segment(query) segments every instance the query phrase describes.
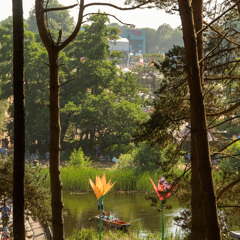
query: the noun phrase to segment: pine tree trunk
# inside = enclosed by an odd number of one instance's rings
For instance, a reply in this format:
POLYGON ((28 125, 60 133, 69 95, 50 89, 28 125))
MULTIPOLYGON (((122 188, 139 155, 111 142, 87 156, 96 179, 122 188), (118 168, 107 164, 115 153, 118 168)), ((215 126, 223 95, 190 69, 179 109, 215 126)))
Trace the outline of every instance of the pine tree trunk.
POLYGON ((23 19, 22 0, 12 0, 13 6, 13 83, 14 105, 14 154, 13 177, 13 231, 14 239, 21 240, 25 240, 24 208, 24 181, 25 159, 25 108, 24 85, 24 36, 23 19))
POLYGON ((62 183, 60 173, 60 137, 61 133, 60 120, 60 109, 59 98, 60 94, 59 79, 59 67, 58 63, 59 59, 59 51, 53 47, 49 54, 50 76, 50 104, 49 108, 50 114, 50 171, 51 193, 52 219, 53 233, 53 240, 60 240, 64 239, 63 224, 64 220, 63 219, 63 206, 62 187, 62 183))
MULTIPOLYGON (((200 182, 197 163, 196 154, 196 148, 194 140, 190 143, 192 144, 191 149, 192 149, 191 158, 191 167, 192 173, 191 177, 192 193, 191 205, 192 211, 192 239, 200 240, 202 239, 206 239, 205 232, 205 225, 203 212, 203 208, 201 199, 200 182)), ((202 29, 203 22, 202 9, 202 1, 192 1, 192 5, 194 21, 195 29, 196 32, 202 29)), ((202 59, 203 55, 203 37, 200 33, 197 37, 197 47, 198 59, 202 59)), ((202 81, 203 71, 203 64, 201 64, 200 67, 200 78, 202 81)))
MULTIPOLYGON (((194 178, 192 184, 193 193, 192 205, 197 208, 193 212, 193 240, 197 239, 217 240, 221 239, 220 231, 217 212, 216 199, 213 183, 212 170, 209 151, 205 108, 204 103, 202 89, 202 76, 200 67, 198 63, 198 55, 197 40, 193 17, 193 12, 189 0, 178 0, 181 19, 182 21, 183 35, 185 50, 187 65, 187 72, 190 95, 191 123, 191 144, 193 157, 191 161, 192 165, 194 178), (200 227, 197 226, 197 210, 203 211, 200 216, 204 216, 205 235, 200 238, 199 236, 203 230, 203 225, 200 227), (198 187, 200 182, 200 186, 199 190, 202 203, 201 205, 199 201, 196 207, 194 202, 199 195, 195 188, 198 187), (198 175, 199 180, 196 179, 198 175), (195 186, 193 184, 199 184, 195 186), (197 196, 193 195, 197 194, 197 196)), ((201 9, 197 10, 201 12, 201 9)))

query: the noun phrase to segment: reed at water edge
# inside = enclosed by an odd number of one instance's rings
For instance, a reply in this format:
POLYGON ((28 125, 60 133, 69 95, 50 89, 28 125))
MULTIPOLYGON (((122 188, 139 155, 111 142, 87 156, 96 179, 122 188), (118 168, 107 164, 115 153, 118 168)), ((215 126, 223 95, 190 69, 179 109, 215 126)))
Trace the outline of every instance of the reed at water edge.
MULTIPOLYGON (((102 169, 89 167, 85 168, 80 167, 76 166, 61 167, 61 177, 63 184, 63 190, 67 190, 84 192, 92 190, 89 183, 89 178, 95 182, 96 175, 102 176, 105 172, 106 176, 108 182, 111 178, 111 183, 116 182, 114 186, 113 190, 118 191, 152 191, 153 189, 152 185, 149 179, 150 176, 156 184, 160 175, 162 174, 158 171, 151 172, 149 171, 140 171, 136 169, 102 169)), ((47 183, 46 181, 47 186, 50 186, 50 179, 48 175, 47 183)), ((43 172, 45 175, 48 171, 48 168, 43 168, 43 172)))

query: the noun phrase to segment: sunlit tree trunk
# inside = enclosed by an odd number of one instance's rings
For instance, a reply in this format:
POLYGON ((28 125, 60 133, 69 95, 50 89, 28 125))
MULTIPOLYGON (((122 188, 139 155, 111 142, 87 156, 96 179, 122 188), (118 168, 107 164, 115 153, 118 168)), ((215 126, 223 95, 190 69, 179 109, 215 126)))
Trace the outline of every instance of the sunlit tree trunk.
MULTIPOLYGON (((193 171, 192 174, 192 188, 193 220, 192 239, 197 240, 201 240, 205 239, 210 240, 217 240, 221 239, 218 217, 217 213, 216 198, 213 182, 212 169, 210 158, 209 149, 207 130, 206 117, 203 95, 202 88, 202 73, 199 65, 198 50, 198 46, 201 42, 197 42, 196 31, 194 24, 193 10, 189 0, 178 0, 183 32, 183 36, 185 49, 187 69, 187 74, 190 93, 191 126, 191 144, 192 150, 191 163, 193 171), (199 223, 197 214, 199 213, 201 218, 203 218, 203 222, 199 223), (201 203, 196 199, 200 197, 201 203), (201 234, 203 230, 205 234, 201 234), (201 224, 200 227, 196 224, 201 224)), ((201 8, 197 10, 201 12, 201 8)))
MULTIPOLYGON (((61 134, 60 119, 60 108, 59 99, 60 95, 59 74, 59 52, 71 42, 76 36, 80 29, 82 18, 83 9, 81 6, 79 12, 79 17, 78 22, 75 29, 72 34, 67 40, 62 43, 54 42, 48 29, 45 19, 45 9, 43 5, 45 1, 41 0, 35 0, 36 16, 37 24, 39 31, 40 37, 48 52, 49 60, 50 84, 50 102, 49 106, 50 118, 50 147, 49 145, 50 153, 50 168, 51 200, 52 216, 53 236, 53 240, 63 240, 65 239, 63 227, 64 220, 63 219, 63 205, 62 188, 62 184, 60 172, 60 138, 61 134)), ((81 4, 83 4, 83 0, 81 4)))
POLYGON ((50 76, 50 103, 49 107, 50 117, 50 177, 52 197, 51 199, 52 211, 52 219, 53 231, 54 239, 59 240, 64 239, 63 224, 63 206, 62 187, 62 183, 60 173, 60 137, 61 133, 60 120, 60 109, 59 98, 60 94, 59 77, 59 67, 58 63, 59 59, 59 51, 53 47, 49 54, 50 76))
POLYGON ((13 177, 13 231, 14 239, 19 240, 25 240, 24 210, 24 187, 25 145, 25 108, 24 85, 24 36, 23 19, 22 0, 12 0, 13 6, 13 84, 14 106, 14 154, 13 177))

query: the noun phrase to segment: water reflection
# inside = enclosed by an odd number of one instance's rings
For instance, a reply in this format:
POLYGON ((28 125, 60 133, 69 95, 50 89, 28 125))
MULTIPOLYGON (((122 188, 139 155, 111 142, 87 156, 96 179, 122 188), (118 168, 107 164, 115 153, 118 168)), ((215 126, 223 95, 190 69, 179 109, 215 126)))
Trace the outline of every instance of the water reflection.
MULTIPOLYGON (((161 231, 161 212, 157 212, 154 208, 150 206, 150 201, 146 201, 144 193, 132 193, 109 192, 104 199, 104 207, 105 211, 111 211, 114 217, 131 223, 130 230, 135 232, 140 226, 142 235, 147 232, 161 231)), ((66 237, 70 236, 74 228, 78 230, 82 228, 97 228, 98 224, 94 217, 97 213, 97 201, 93 192, 76 194, 72 194, 68 192, 64 192, 64 210, 69 214, 64 219, 64 226, 66 237)), ((167 204, 171 204, 172 208, 170 209, 164 209, 165 217, 165 231, 169 233, 177 231, 177 226, 174 225, 173 217, 177 215, 181 209, 176 198, 173 196, 168 199, 167 204)))

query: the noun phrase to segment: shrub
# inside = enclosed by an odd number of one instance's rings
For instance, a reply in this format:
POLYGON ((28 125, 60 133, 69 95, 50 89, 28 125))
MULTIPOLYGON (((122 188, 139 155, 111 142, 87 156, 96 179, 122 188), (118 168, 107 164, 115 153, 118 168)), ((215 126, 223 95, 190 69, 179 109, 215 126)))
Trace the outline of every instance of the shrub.
POLYGON ((91 162, 88 157, 84 156, 84 154, 81 147, 77 150, 75 148, 71 154, 69 164, 72 165, 76 165, 83 168, 88 167, 90 166, 91 162))

